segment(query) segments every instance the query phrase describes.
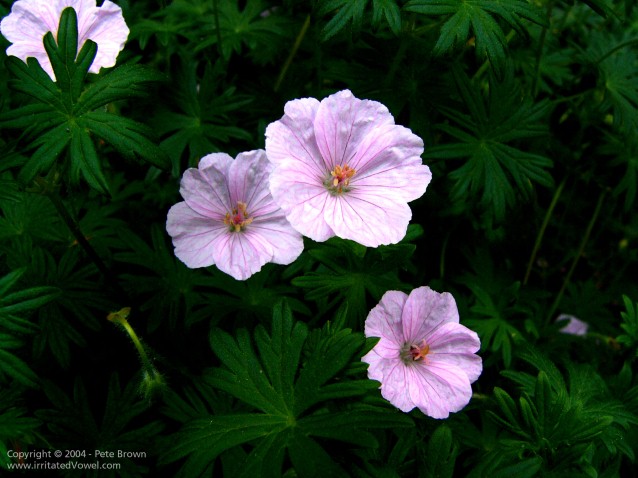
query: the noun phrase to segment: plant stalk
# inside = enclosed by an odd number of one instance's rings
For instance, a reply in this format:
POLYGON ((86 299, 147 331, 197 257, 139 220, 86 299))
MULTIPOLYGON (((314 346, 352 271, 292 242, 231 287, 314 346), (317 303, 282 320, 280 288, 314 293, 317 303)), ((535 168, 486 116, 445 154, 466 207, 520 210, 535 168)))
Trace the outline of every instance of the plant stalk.
POLYGON ((537 254, 542 242, 545 232, 557 203, 560 197, 566 183, 566 179, 564 179, 559 185, 553 197, 549 207, 545 215, 544 220, 537 236, 527 267, 523 282, 523 286, 527 284, 537 254))
POLYGON ((557 309, 562 299, 566 289, 571 281, 571 278, 589 240, 592 231, 601 209, 606 194, 606 190, 603 190, 600 195, 596 206, 580 245, 580 246, 573 260, 570 268, 564 280, 563 284, 552 305, 547 316, 547 323, 549 324, 557 309))
POLYGON ((279 74, 274 87, 274 92, 278 91, 297 52, 305 36, 310 25, 310 15, 307 16, 295 40, 295 42, 279 74))

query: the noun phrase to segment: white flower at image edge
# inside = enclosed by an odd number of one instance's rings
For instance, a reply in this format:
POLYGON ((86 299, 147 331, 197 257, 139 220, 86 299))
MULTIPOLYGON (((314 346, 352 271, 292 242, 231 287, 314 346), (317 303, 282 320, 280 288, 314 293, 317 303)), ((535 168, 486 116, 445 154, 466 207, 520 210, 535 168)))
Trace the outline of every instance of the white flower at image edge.
POLYGON ((120 6, 106 0, 101 7, 96 7, 96 0, 18 0, 12 5, 11 13, 0 22, 0 33, 12 43, 7 49, 7 55, 15 56, 26 62, 29 57, 34 57, 54 81, 56 79, 43 44, 43 37, 50 31, 56 39, 61 13, 65 8, 72 7, 76 12, 78 20, 78 51, 82 47, 88 38, 98 44, 97 54, 88 72, 98 73, 102 67, 111 67, 115 65, 118 54, 123 49, 129 34, 129 30, 124 20, 120 6))

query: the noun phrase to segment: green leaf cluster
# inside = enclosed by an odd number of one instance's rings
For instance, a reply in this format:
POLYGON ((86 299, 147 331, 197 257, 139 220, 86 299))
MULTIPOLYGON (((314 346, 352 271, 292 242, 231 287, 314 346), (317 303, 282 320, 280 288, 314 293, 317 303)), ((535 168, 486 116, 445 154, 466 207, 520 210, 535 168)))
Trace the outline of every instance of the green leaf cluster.
POLYGON ((311 333, 303 322, 295 322, 288 306, 280 303, 273 313, 271 334, 259 325, 252 336, 241 328, 234 337, 218 329, 211 334, 211 346, 223 365, 209 371, 204 378, 212 387, 225 392, 236 399, 238 410, 232 413, 210 415, 188 420, 180 432, 171 440, 174 444, 162 459, 165 463, 187 457, 180 476, 195 476, 212 470, 216 458, 222 453, 235 448, 231 476, 280 476, 289 467, 299 476, 346 476, 347 463, 336 462, 322 445, 324 440, 335 440, 357 447, 376 447, 378 442, 371 430, 413 425, 408 417, 375 405, 350 405, 345 399, 363 396, 378 386, 373 382, 347 376, 347 366, 357 362, 364 343, 363 336, 346 329, 332 328, 329 323, 322 330, 311 333))
POLYGON ((486 412, 504 431, 498 438, 498 447, 488 453, 485 462, 486 466, 477 472, 490 474, 499 469, 517 470, 517 476, 532 476, 539 474, 550 476, 579 473, 596 477, 596 470, 605 467, 618 470, 620 459, 618 453, 627 455, 633 461, 635 452, 622 440, 627 438, 629 429, 637 423, 638 417, 620 400, 613 397, 603 379, 590 366, 567 364, 569 379, 568 383, 552 362, 532 348, 525 348, 521 358, 540 371, 537 376, 517 371, 507 371, 502 374, 521 385, 522 391, 518 400, 513 399, 509 393, 497 386, 494 390, 495 410, 486 412))
POLYGON ((44 37, 44 46, 50 59, 56 80, 52 80, 35 59, 31 58, 25 63, 14 57, 7 58, 7 67, 14 77, 10 82, 13 89, 29 97, 30 103, 0 115, 0 127, 25 129, 26 138, 32 140, 33 153, 20 172, 20 179, 26 184, 39 173, 49 173, 58 159, 62 162, 72 184, 83 178, 93 188, 101 192, 110 190, 96 146, 95 137, 107 142, 126 158, 141 158, 153 165, 166 168, 166 155, 151 139, 151 131, 141 123, 104 111, 99 110, 114 102, 144 95, 148 84, 163 79, 159 74, 142 66, 130 65, 118 68, 85 86, 87 74, 97 52, 97 45, 90 40, 86 41, 78 53, 78 33, 76 12, 68 7, 61 16, 57 41, 50 32, 44 37))
POLYGON ((449 178, 454 182, 451 192, 453 201, 462 201, 467 204, 478 198, 478 204, 497 221, 503 221, 507 210, 516 204, 519 199, 528 199, 533 195, 533 183, 548 187, 553 186, 553 180, 548 170, 554 162, 543 154, 529 152, 518 147, 519 140, 541 138, 547 134, 543 122, 548 110, 548 103, 535 103, 523 96, 511 73, 500 83, 493 82, 487 95, 459 69, 454 69, 454 77, 459 95, 468 111, 464 112, 451 108, 446 108, 442 111, 450 121, 438 124, 438 128, 450 137, 451 141, 431 147, 426 153, 427 158, 451 161, 466 158, 463 164, 449 173, 449 178))
POLYGON ((514 32, 526 39, 528 33, 529 21, 542 26, 546 25, 546 21, 538 8, 526 0, 438 0, 433 2, 428 0, 409 0, 404 7, 406 11, 413 12, 430 17, 444 17, 440 29, 440 35, 434 47, 434 53, 439 55, 453 50, 470 42, 476 47, 476 52, 480 59, 488 61, 499 75, 503 72, 506 61, 506 48, 508 39, 514 32), (505 24, 509 30, 502 30, 505 24))

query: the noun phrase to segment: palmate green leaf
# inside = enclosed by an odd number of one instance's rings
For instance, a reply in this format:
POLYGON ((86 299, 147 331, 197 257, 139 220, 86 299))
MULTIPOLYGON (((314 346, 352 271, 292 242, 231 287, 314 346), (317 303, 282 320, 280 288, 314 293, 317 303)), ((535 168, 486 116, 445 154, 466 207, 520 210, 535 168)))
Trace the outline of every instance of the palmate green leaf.
POLYGON ((202 417, 189 422, 171 441, 174 445, 162 456, 162 462, 167 463, 188 457, 179 476, 199 476, 206 470, 210 472, 217 455, 240 444, 253 447, 236 469, 245 471, 239 476, 248 476, 246 469, 259 474, 267 469, 265 476, 281 476, 286 453, 296 474, 301 477, 323 476, 326 472, 333 476, 348 476, 342 466, 334 462, 330 455, 313 437, 342 441, 363 447, 375 447, 379 444, 370 429, 412 426, 410 417, 380 407, 351 405, 345 398, 364 395, 378 385, 370 381, 349 380, 342 373, 346 367, 360 356, 364 342, 363 335, 327 326, 314 338, 309 350, 308 329, 304 323, 294 321, 288 305, 280 303, 274 309, 271 334, 259 325, 254 334, 256 349, 248 332, 241 328, 234 337, 220 330, 211 332, 211 346, 224 365, 206 373, 203 380, 259 412, 219 414, 202 417), (341 387, 349 382, 351 387, 341 387))
POLYGON ((480 195, 479 205, 497 220, 502 222, 508 208, 513 206, 519 197, 526 201, 531 197, 534 183, 549 187, 554 183, 547 169, 553 164, 550 159, 540 154, 523 151, 517 147, 517 140, 539 137, 548 133, 542 122, 548 111, 549 104, 544 102, 534 104, 528 97, 520 101, 520 90, 514 82, 510 72, 501 83, 491 85, 488 99, 482 94, 459 69, 455 69, 454 75, 460 95, 469 111, 469 115, 447 108, 442 109, 443 113, 461 127, 440 123, 439 128, 458 142, 434 146, 425 153, 426 157, 449 160, 465 157, 468 161, 449 175, 455 182, 452 189, 452 196, 456 201, 468 200, 480 195))
POLYGON ((84 129, 76 123, 72 123, 71 128, 70 156, 71 164, 71 181, 78 184, 81 174, 91 187, 103 193, 107 193, 109 189, 107 181, 102 171, 102 168, 93 142, 89 135, 88 131, 84 129))
POLYGON ((32 321, 24 319, 21 315, 36 310, 56 298, 60 292, 58 288, 42 286, 29 288, 11 292, 26 271, 26 267, 14 271, 0 278, 0 378, 6 383, 6 376, 14 379, 24 385, 31 387, 36 386, 38 378, 26 362, 12 351, 25 347, 26 343, 21 336, 36 332, 37 328, 32 321))
POLYGON ((7 377, 14 379, 25 386, 32 387, 37 387, 38 377, 25 361, 13 353, 12 350, 23 348, 26 344, 23 340, 11 335, 0 333, 0 382, 7 383, 7 377))
MULTIPOLYGON (((53 408, 37 410, 35 416, 47 425, 49 432, 49 442, 54 449, 65 449, 110 451, 116 454, 118 450, 129 452, 144 452, 149 456, 155 452, 154 438, 162 432, 163 426, 158 420, 150 420, 144 415, 149 407, 148 403, 139 397, 137 376, 133 378, 123 389, 120 385, 119 376, 114 372, 108 380, 108 389, 104 395, 107 400, 100 400, 104 405, 104 412, 97 418, 91 405, 96 401, 89 402, 90 398, 81 379, 76 379, 71 397, 52 382, 44 382, 43 389, 53 408)), ((141 477, 146 475, 148 471, 140 460, 120 457, 117 461, 122 466, 118 469, 92 471, 82 476, 93 477, 141 477)), ((69 470, 64 476, 77 476, 77 471, 69 470)), ((87 463, 94 463, 95 457, 85 457, 87 463)))
POLYGON ((416 247, 408 242, 414 237, 412 232, 418 233, 419 226, 411 225, 408 233, 401 243, 388 246, 381 246, 375 249, 367 249, 352 241, 333 238, 308 250, 308 254, 317 262, 316 270, 310 271, 292 280, 293 285, 303 288, 307 299, 319 301, 324 309, 334 301, 340 304, 341 309, 348 303, 346 325, 353 326, 365 317, 369 311, 367 293, 377 302, 387 290, 410 290, 398 277, 399 269, 410 269, 410 260, 416 247))
POLYGON ((73 111, 75 116, 80 116, 113 102, 147 96, 149 84, 165 81, 165 76, 155 70, 141 65, 127 64, 119 67, 100 77, 85 88, 75 105, 73 111))
POLYGON ((6 469, 9 463, 15 462, 15 459, 9 458, 8 451, 16 449, 16 444, 28 442, 35 433, 37 429, 40 425, 40 421, 29 415, 29 412, 24 405, 22 395, 24 391, 23 387, 14 382, 8 387, 3 387, 0 391, 0 468, 6 469))
POLYGON ((68 113, 69 111, 59 90, 56 85, 46 72, 44 71, 35 58, 28 58, 26 64, 16 57, 11 56, 6 59, 7 68, 14 78, 11 79, 9 85, 14 90, 26 94, 38 102, 49 106, 54 110, 63 113, 68 113))
POLYGON ((623 300, 625 308, 625 311, 621 312, 622 323, 619 325, 625 333, 618 336, 617 341, 622 344, 635 349, 635 353, 638 357, 638 303, 634 303, 629 297, 623 295, 623 300))
POLYGON ((263 15, 269 6, 261 0, 247 0, 241 10, 239 2, 218 2, 218 15, 216 19, 214 11, 205 17, 207 26, 213 28, 204 30, 203 35, 205 40, 199 41, 196 50, 200 50, 217 44, 221 37, 221 56, 226 60, 230 59, 233 53, 240 54, 245 46, 250 50, 254 62, 263 64, 273 60, 280 53, 283 46, 282 40, 290 24, 290 19, 279 16, 276 11, 270 11, 268 15, 263 15), (215 31, 217 20, 219 24, 219 32, 215 31))
MULTIPOLYGON (((12 240, 24 244, 31 240, 40 240, 60 242, 65 240, 66 236, 63 225, 52 204, 47 198, 29 193, 17 192, 16 199, 0 203, 1 214, 0 219, 0 240, 12 240)), ((28 264, 20 264, 15 267, 25 266, 28 264)), ((16 252, 11 252, 13 260, 16 252)))
POLYGON ((233 415, 216 416, 190 421, 182 430, 182 439, 175 445, 162 458, 162 462, 171 462, 183 457, 188 456, 185 464, 181 471, 181 476, 200 476, 202 471, 202 463, 206 464, 225 450, 263 437, 274 436, 288 427, 287 421, 280 415, 256 414, 231 414, 233 415))
POLYGON ((85 78, 96 54, 97 46, 91 40, 86 41, 77 55, 77 18, 72 8, 66 8, 61 17, 57 41, 50 32, 43 41, 57 79, 54 83, 34 58, 29 58, 26 64, 15 58, 9 58, 8 67, 17 79, 10 84, 14 89, 29 96, 34 103, 0 115, 0 125, 24 129, 25 139, 32 140, 28 148, 35 150, 19 174, 20 181, 28 183, 39 173, 48 172, 60 158, 64 159, 72 181, 86 180, 92 188, 104 193, 109 189, 94 143, 93 133, 112 143, 118 151, 129 157, 140 157, 158 167, 167 168, 169 160, 165 153, 152 141, 149 129, 138 123, 112 114, 93 112, 111 102, 142 96, 148 92, 148 84, 162 79, 161 75, 139 66, 129 66, 112 71, 85 89, 85 78), (94 132, 92 126, 100 130, 94 132), (68 149, 68 155, 62 155, 68 149))
POLYGON ((122 276, 127 290, 141 302, 141 310, 149 314, 148 329, 152 331, 158 328, 163 321, 168 321, 169 328, 174 328, 178 320, 192 315, 193 307, 206 301, 200 292, 201 288, 211 289, 216 283, 201 272, 191 270, 176 258, 167 240, 164 230, 154 226, 151 230, 151 240, 148 242, 126 229, 121 230, 120 237, 128 249, 114 256, 117 261, 125 263, 130 267, 140 267, 141 270, 134 270, 122 276))
POLYGON ((168 168, 169 159, 165 152, 152 140, 153 134, 150 128, 138 122, 112 114, 99 111, 91 111, 78 118, 77 123, 106 141, 126 158, 133 159, 141 158, 160 169, 168 168))
POLYGON ((54 298, 40 307, 31 319, 39 327, 39 333, 33 338, 33 355, 37 358, 42 357, 46 350, 50 350, 55 360, 64 368, 69 366, 71 359, 71 344, 86 346, 85 334, 87 330, 99 330, 104 311, 112 307, 111 302, 105 299, 102 286, 96 276, 97 270, 93 264, 83 265, 79 261, 81 253, 76 245, 67 248, 61 256, 54 257, 48 250, 40 248, 25 248, 23 261, 28 261, 29 270, 25 275, 25 281, 55 288, 57 292, 54 298))
POLYGON ((540 10, 526 0, 410 0, 404 5, 404 10, 428 16, 446 16, 447 18, 442 25, 439 38, 434 48, 434 53, 440 55, 448 52, 466 43, 470 37, 470 26, 476 39, 477 54, 480 58, 489 60, 492 66, 500 76, 504 68, 506 43, 505 34, 497 20, 504 22, 511 28, 523 36, 527 36, 527 28, 526 21, 530 21, 539 25, 545 26, 546 22, 540 10))
POLYGON ((427 450, 424 457, 425 471, 426 476, 434 476, 442 478, 452 478, 459 449, 458 445, 454 443, 452 431, 447 425, 441 425, 432 433, 427 446, 427 450))
POLYGON ((373 0, 373 12, 372 23, 377 26, 381 24, 381 19, 384 19, 393 34, 398 35, 401 31, 402 26, 401 13, 399 6, 395 0, 373 0))
POLYGON ((508 462, 514 462, 522 449, 526 449, 531 454, 542 457, 544 469, 559 474, 569 473, 574 460, 584 461, 590 465, 603 462, 620 452, 631 458, 635 455, 629 447, 615 445, 629 439, 628 432, 638 419, 625 402, 611 395, 606 381, 590 366, 567 363, 569 382, 565 381, 555 365, 540 351, 525 346, 521 357, 540 372, 536 377, 524 372, 504 371, 503 375, 513 379, 524 387, 521 396, 516 402, 505 390, 495 388, 494 397, 498 406, 498 413, 488 412, 489 417, 517 437, 514 441, 503 436, 499 439, 500 445, 497 450, 507 459, 500 461, 499 468, 508 462), (592 451, 585 458, 583 450, 591 447, 592 451), (550 370, 548 375, 542 370, 550 370))
POLYGON ((74 8, 68 7, 62 11, 56 40, 50 31, 44 37, 43 43, 56 78, 56 84, 61 90, 68 106, 70 110, 80 94, 84 80, 97 53, 97 44, 93 41, 87 39, 78 53, 78 33, 77 16, 74 8))
POLYGON ((369 0, 325 0, 320 3, 319 14, 324 15, 335 12, 333 17, 328 21, 322 30, 322 37, 324 41, 329 39, 334 36, 346 27, 350 22, 352 25, 352 29, 356 32, 360 31, 363 23, 364 12, 369 0))
POLYGON ((251 140, 251 136, 246 130, 238 126, 233 113, 239 112, 253 101, 246 95, 237 93, 234 87, 222 87, 224 80, 224 71, 220 62, 214 65, 207 63, 200 79, 196 73, 198 64, 185 61, 173 83, 177 85, 177 89, 166 93, 171 98, 170 109, 161 108, 152 120, 152 124, 159 135, 164 137, 161 144, 162 148, 168 152, 173 163, 173 175, 178 176, 183 169, 182 162, 185 151, 187 154, 188 166, 195 166, 197 161, 206 154, 221 150, 223 145, 233 139, 251 140))

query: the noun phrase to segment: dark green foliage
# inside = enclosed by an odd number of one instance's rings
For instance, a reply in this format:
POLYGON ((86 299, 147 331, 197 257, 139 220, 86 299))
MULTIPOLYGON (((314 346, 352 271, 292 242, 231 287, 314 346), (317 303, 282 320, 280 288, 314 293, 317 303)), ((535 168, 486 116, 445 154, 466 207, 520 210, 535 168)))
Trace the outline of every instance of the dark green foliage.
POLYGON ((115 115, 94 110, 115 101, 143 95, 149 83, 163 78, 155 72, 136 65, 130 65, 117 69, 85 87, 85 78, 97 51, 97 44, 87 40, 76 57, 78 42, 77 18, 74 9, 66 9, 60 21, 57 44, 51 33, 45 35, 44 44, 56 77, 55 83, 33 58, 26 64, 14 57, 7 58, 7 66, 16 79, 11 81, 14 89, 29 96, 35 102, 0 116, 0 126, 14 128, 25 128, 29 138, 34 140, 31 147, 36 148, 31 157, 21 169, 20 178, 26 184, 39 173, 48 173, 62 153, 68 149, 68 170, 71 183, 77 183, 82 179, 98 191, 107 192, 109 188, 91 134, 109 142, 124 157, 134 158, 138 156, 159 167, 166 167, 165 153, 149 138, 150 130, 141 124, 115 115))
POLYGON ((187 152, 186 165, 196 166, 200 158, 209 153, 220 151, 222 144, 226 144, 232 139, 250 140, 251 136, 246 130, 232 124, 231 117, 250 105, 250 97, 237 94, 233 86, 220 92, 220 85, 223 68, 222 63, 217 63, 214 67, 207 63, 204 69, 204 73, 200 80, 196 75, 196 64, 185 62, 176 79, 179 90, 174 92, 172 104, 178 111, 165 109, 160 110, 153 120, 156 130, 163 138, 161 145, 168 153, 172 160, 174 176, 178 176, 184 165, 183 156, 187 152))
MULTIPOLYGON (((61 16, 59 34, 41 38, 57 76, 54 82, 33 57, 25 61, 4 53, 10 42, 0 35, 0 475, 10 475, 13 465, 43 462, 9 453, 65 450, 144 452, 129 458, 78 457, 78 463, 120 464, 120 469, 40 471, 41 476, 164 476, 422 478, 622 477, 635 475, 638 445, 638 214, 638 11, 633 0, 117 0, 131 33, 115 67, 88 74, 101 41, 81 40, 76 15, 69 9, 61 16), (424 196, 410 203, 412 218, 405 238, 397 244, 370 248, 336 237, 320 243, 304 238, 304 252, 292 264, 268 264, 246 281, 237 281, 214 266, 190 269, 177 258, 166 230, 167 210, 180 200, 180 177, 210 152, 237 153, 266 147, 266 126, 282 117, 287 100, 324 97, 347 88, 358 98, 383 102, 397 123, 423 138, 432 180, 424 196), (403 414, 386 401, 361 360, 380 340, 364 336, 366 316, 388 290, 408 292, 424 285, 454 294, 462 324, 479 334, 483 369, 468 405, 445 420, 433 420, 417 409, 403 414), (584 336, 565 333, 559 314, 573 315, 590 327, 584 336), (138 343, 123 324, 112 320, 126 315, 138 343)), ((0 0, 0 19, 9 14, 14 0, 0 0)))
POLYGON ((482 59, 487 59, 498 73, 502 72, 506 57, 505 49, 506 45, 506 34, 497 20, 506 23, 509 29, 523 36, 527 35, 528 21, 544 26, 546 22, 539 9, 525 0, 438 0, 433 2, 428 0, 409 0, 404 7, 406 11, 418 13, 427 16, 444 16, 445 20, 441 28, 439 37, 434 48, 434 54, 445 54, 455 48, 465 44, 469 39, 471 29, 475 39, 477 55, 482 59))
POLYGON ((468 158, 464 165, 452 171, 449 176, 454 182, 452 200, 470 200, 480 197, 479 205, 500 221, 504 218, 507 208, 513 206, 521 195, 523 200, 529 200, 533 192, 533 182, 549 187, 554 182, 547 169, 552 166, 552 161, 544 155, 523 151, 516 147, 517 141, 547 135, 541 120, 547 115, 547 103, 542 102, 534 104, 530 98, 521 98, 521 93, 510 73, 503 82, 492 82, 488 99, 460 70, 454 70, 454 77, 458 91, 469 114, 446 108, 443 112, 455 125, 443 123, 437 127, 454 139, 444 145, 439 145, 429 149, 426 156, 435 159, 453 160, 459 158, 468 158))
MULTIPOLYGON (((157 421, 150 421, 141 426, 135 426, 134 421, 139 419, 148 409, 148 404, 138 397, 136 380, 131 381, 122 390, 118 375, 113 374, 108 381, 108 387, 104 408, 97 417, 93 413, 85 385, 80 380, 74 383, 72 396, 68 395, 51 383, 44 384, 44 391, 54 408, 40 410, 37 414, 38 418, 46 423, 51 434, 50 445, 59 450, 80 450, 110 452, 143 452, 149 455, 153 450, 153 438, 162 431, 163 425, 157 421)), ((146 468, 137 460, 126 458, 106 460, 119 463, 122 468, 107 471, 101 470, 87 472, 85 476, 139 477, 144 476, 146 468)), ((82 457, 79 461, 92 462, 96 459, 90 457, 82 457)), ((77 476, 77 471, 70 470, 65 476, 77 476)))
POLYGON ((33 287, 18 291, 10 291, 24 273, 26 269, 18 269, 0 278, 0 319, 2 323, 0 330, 0 380, 6 384, 8 377, 28 386, 35 386, 38 379, 36 375, 25 361, 15 354, 15 350, 24 347, 24 341, 20 338, 21 334, 32 334, 37 331, 37 327, 30 321, 20 317, 25 313, 41 307, 54 299, 60 292, 56 287, 33 287))
POLYGON ((247 331, 240 328, 235 339, 219 329, 211 333, 211 346, 225 367, 212 369, 203 378, 208 384, 233 396, 254 412, 210 415, 188 420, 177 436, 164 461, 169 462, 188 456, 180 476, 192 476, 202 474, 220 453, 233 447, 251 442, 254 446, 241 462, 235 464, 235 475, 280 476, 286 451, 293 469, 301 476, 318 476, 327 472, 334 476, 347 476, 342 464, 336 463, 315 439, 320 438, 337 440, 357 446, 377 447, 378 441, 367 429, 412 426, 408 418, 382 407, 371 405, 349 405, 341 399, 361 396, 377 387, 375 383, 367 380, 336 378, 352 360, 356 360, 364 342, 363 335, 332 327, 329 321, 322 330, 310 334, 305 323, 294 321, 289 307, 280 303, 274 309, 271 335, 261 326, 254 331, 255 348, 247 331))

